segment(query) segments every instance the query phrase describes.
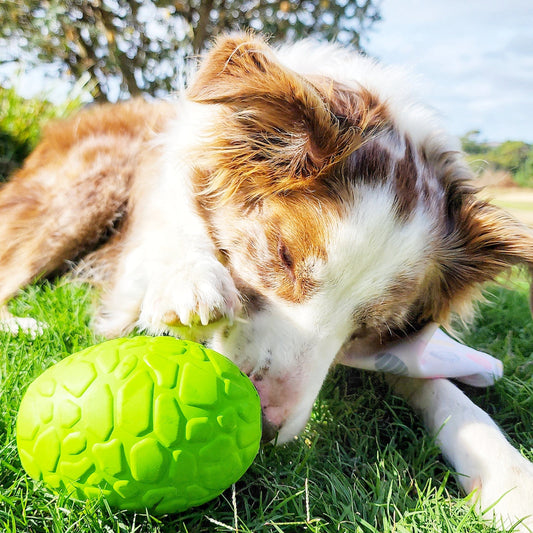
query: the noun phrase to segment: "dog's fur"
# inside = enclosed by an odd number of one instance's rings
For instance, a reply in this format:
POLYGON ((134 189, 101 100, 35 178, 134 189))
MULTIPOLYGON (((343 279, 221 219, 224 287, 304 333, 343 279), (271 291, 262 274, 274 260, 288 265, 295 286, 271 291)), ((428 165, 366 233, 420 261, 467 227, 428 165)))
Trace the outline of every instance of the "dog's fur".
MULTIPOLYGON (((278 429, 280 441, 287 441, 303 428, 323 380, 341 347, 349 341, 352 349, 372 351, 384 343, 409 336, 430 322, 447 323, 453 313, 468 314, 482 284, 513 264, 533 265, 532 232, 504 212, 477 197, 455 140, 442 131, 434 115, 410 96, 403 75, 336 47, 306 42, 274 50, 258 37, 238 34, 220 38, 201 65, 186 93, 173 103, 132 102, 91 108, 48 128, 40 145, 0 193, 0 302, 5 302, 34 278, 63 267, 69 261, 83 258, 82 271, 101 285, 101 302, 93 323, 97 331, 112 338, 138 327, 154 334, 168 332, 202 339, 234 360, 254 382, 260 394, 266 427, 278 429)), ((516 489, 500 501, 495 512, 507 521, 533 512, 533 468, 506 441, 493 423, 449 382, 400 379, 394 386, 423 412, 430 429, 438 433, 444 451, 457 470, 466 475, 461 484, 467 489, 480 488, 482 505, 490 505, 508 489, 516 489), (508 483, 494 479, 495 469, 507 468, 508 483), (470 431, 472 443, 460 440, 470 431), (487 449, 474 447, 483 438, 487 449)))

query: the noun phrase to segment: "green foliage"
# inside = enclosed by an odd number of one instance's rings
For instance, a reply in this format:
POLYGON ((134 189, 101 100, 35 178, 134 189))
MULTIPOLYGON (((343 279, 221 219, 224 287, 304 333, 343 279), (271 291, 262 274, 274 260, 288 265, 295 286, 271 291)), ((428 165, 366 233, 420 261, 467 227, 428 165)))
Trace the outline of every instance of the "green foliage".
POLYGON ((478 139, 481 132, 477 130, 470 131, 461 138, 462 147, 465 153, 474 155, 484 153, 486 150, 484 144, 479 141, 478 139))
POLYGON ((56 106, 45 100, 39 99, 25 99, 19 96, 13 88, 0 88, 0 182, 5 180, 16 168, 20 167, 24 159, 36 145, 40 136, 41 127, 52 118, 64 117, 81 105, 79 100, 69 100, 60 106, 56 106))
MULTIPOLYGON (((64 494, 52 494, 40 483, 31 481, 22 470, 16 450, 14 430, 18 406, 29 383, 49 367, 71 353, 97 342, 89 327, 89 310, 92 294, 88 287, 60 282, 53 285, 46 283, 30 287, 11 303, 11 310, 19 315, 30 316, 49 324, 40 337, 0 335, 0 529, 8 533, 59 532, 74 531, 81 533, 135 531, 139 533, 213 533, 238 529, 242 532, 385 533, 435 532, 440 533, 489 533, 499 529, 482 521, 478 513, 468 506, 437 447, 405 402, 392 395, 380 375, 339 367, 330 374, 316 402, 310 422, 302 435, 292 443, 283 447, 264 446, 246 475, 221 496, 202 506, 180 514, 154 517, 145 512, 135 513, 113 511, 104 501, 80 502, 71 500, 64 494)), ((492 288, 488 294, 489 302, 481 307, 479 318, 464 339, 471 345, 486 350, 503 359, 506 376, 492 388, 478 390, 466 387, 468 395, 492 415, 526 456, 532 459, 533 439, 533 384, 530 359, 533 352, 533 326, 529 314, 525 282, 521 281, 517 291, 492 288)))
POLYGON ((486 159, 498 169, 513 171, 515 171, 522 167, 530 154, 531 146, 521 141, 507 141, 496 146, 491 150, 487 152, 486 159))
POLYGON ((520 166, 515 173, 515 180, 518 185, 528 187, 533 187, 533 146, 531 146, 527 157, 523 163, 520 166))
POLYGON ((79 79, 83 73, 89 73, 93 81, 93 98, 108 100, 114 86, 120 85, 121 96, 136 95, 142 92, 153 94, 174 90, 182 84, 185 59, 203 50, 211 39, 222 32, 240 29, 251 29, 265 32, 277 40, 281 40, 313 34, 359 45, 360 35, 380 18, 376 0, 347 1, 343 0, 298 1, 260 0, 252 2, 244 0, 128 0, 80 2, 70 0, 24 1, 8 0, 0 3, 0 61, 17 61, 23 52, 25 62, 33 64, 42 62, 54 65, 60 73, 79 79))
POLYGON ((462 147, 473 167, 479 169, 480 165, 482 169, 506 171, 512 175, 513 179, 518 185, 528 187, 533 187, 533 145, 519 141, 506 141, 500 144, 495 145, 483 142, 479 140, 479 131, 475 130, 466 134, 462 139, 462 147))
POLYGON ((46 101, 26 100, 17 95, 14 89, 8 89, 0 88, 0 180, 4 179, 16 168, 20 165, 36 144, 40 135, 41 117, 47 118, 53 114, 53 106, 46 101))

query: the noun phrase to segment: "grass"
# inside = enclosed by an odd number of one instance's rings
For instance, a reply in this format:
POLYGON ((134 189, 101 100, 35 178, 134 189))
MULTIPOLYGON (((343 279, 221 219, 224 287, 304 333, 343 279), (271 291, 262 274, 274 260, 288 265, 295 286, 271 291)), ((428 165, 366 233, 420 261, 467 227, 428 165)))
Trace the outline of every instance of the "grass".
MULTIPOLYGON (((46 282, 30 287, 10 304, 18 316, 31 316, 50 325, 39 337, 0 335, 0 531, 7 533, 126 533, 192 533, 237 531, 246 532, 358 532, 365 533, 410 532, 488 532, 497 530, 483 523, 466 501, 434 443, 407 405, 392 395, 380 375, 340 367, 331 372, 321 392, 306 430, 295 442, 283 447, 264 446, 248 472, 231 488, 210 503, 177 515, 154 517, 146 513, 118 512, 109 508, 104 501, 78 502, 48 492, 43 485, 32 480, 22 471, 15 444, 15 422, 20 401, 28 385, 47 368, 69 354, 99 341, 89 329, 90 289, 59 280, 52 284, 46 282)), ((464 341, 503 359, 507 375, 493 387, 481 390, 467 389, 470 396, 496 419, 523 454, 533 460, 533 388, 532 374, 533 328, 529 313, 525 285, 521 280, 516 290, 492 289, 476 323, 464 341)), ((0 89, 0 181, 22 161, 39 137, 40 125, 51 117, 65 116, 79 101, 57 108, 37 100, 24 101, 9 89, 0 89)))
MULTIPOLYGON (((116 512, 101 501, 81 503, 48 492, 43 485, 28 478, 21 468, 16 449, 14 427, 20 400, 29 383, 45 369, 68 354, 98 341, 89 328, 90 291, 87 287, 60 282, 33 285, 12 302, 12 310, 19 315, 31 316, 50 324, 40 337, 0 335, 0 518, 0 530, 9 533, 123 532, 186 533, 237 531, 246 532, 433 532, 488 532, 497 530, 483 523, 467 503, 435 444, 403 401, 393 396, 379 375, 342 367, 332 371, 318 399, 306 430, 295 442, 282 447, 264 446, 250 469, 236 484, 214 500, 202 506, 177 515, 154 517, 146 513, 116 512)), ((516 290, 492 288, 488 296, 490 302, 481 307, 480 317, 464 338, 469 344, 503 358, 507 375, 492 388, 480 390, 468 389, 470 396, 492 415, 526 456, 533 460, 533 390, 531 353, 533 349, 533 328, 528 309, 525 284, 520 280, 516 290)))
POLYGON ((528 212, 533 212, 533 205, 531 201, 515 201, 497 200, 493 203, 505 209, 510 210, 516 210, 528 212))

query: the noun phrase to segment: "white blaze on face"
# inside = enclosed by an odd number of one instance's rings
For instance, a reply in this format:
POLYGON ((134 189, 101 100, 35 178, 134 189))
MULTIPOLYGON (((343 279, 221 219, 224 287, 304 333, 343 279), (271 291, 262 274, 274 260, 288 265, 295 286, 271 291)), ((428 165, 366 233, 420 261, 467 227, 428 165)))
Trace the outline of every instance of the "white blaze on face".
POLYGON ((282 442, 290 439, 304 427, 324 379, 339 349, 357 326, 354 322, 354 311, 386 298, 389 287, 400 275, 425 268, 432 222, 424 211, 418 209, 406 222, 399 221, 395 215, 394 194, 386 187, 362 186, 356 190, 344 217, 328 228, 327 259, 311 259, 318 288, 312 296, 302 303, 287 302, 274 294, 263 294, 264 302, 260 309, 252 313, 248 320, 237 323, 228 336, 220 335, 214 339, 214 348, 229 356, 250 375, 260 394, 265 417, 273 424, 281 427, 278 440, 282 442))
POLYGON ((323 266, 321 289, 309 304, 320 314, 322 321, 329 321, 329 329, 338 328, 345 337, 355 329, 352 319, 354 311, 370 305, 386 297, 387 291, 400 276, 412 278, 424 273, 428 263, 433 224, 427 212, 417 207, 407 221, 400 221, 395 215, 394 195, 388 187, 376 187, 364 186, 355 191, 353 203, 347 211, 347 215, 332 232, 328 248, 328 260, 323 266))

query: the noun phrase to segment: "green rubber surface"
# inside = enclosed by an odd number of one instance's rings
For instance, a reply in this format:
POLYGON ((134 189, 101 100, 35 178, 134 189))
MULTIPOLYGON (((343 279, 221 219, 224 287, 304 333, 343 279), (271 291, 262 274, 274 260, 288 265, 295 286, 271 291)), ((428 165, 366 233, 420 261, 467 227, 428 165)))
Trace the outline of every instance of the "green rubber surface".
POLYGON ((261 432, 260 399, 251 381, 227 358, 198 344, 169 337, 139 337, 108 341, 72 355, 47 370, 30 385, 21 403, 17 420, 17 442, 22 465, 31 477, 43 481, 55 491, 66 490, 74 497, 84 499, 102 496, 115 508, 134 510, 148 509, 158 514, 181 511, 212 499, 240 478, 251 464, 259 448, 261 432))

